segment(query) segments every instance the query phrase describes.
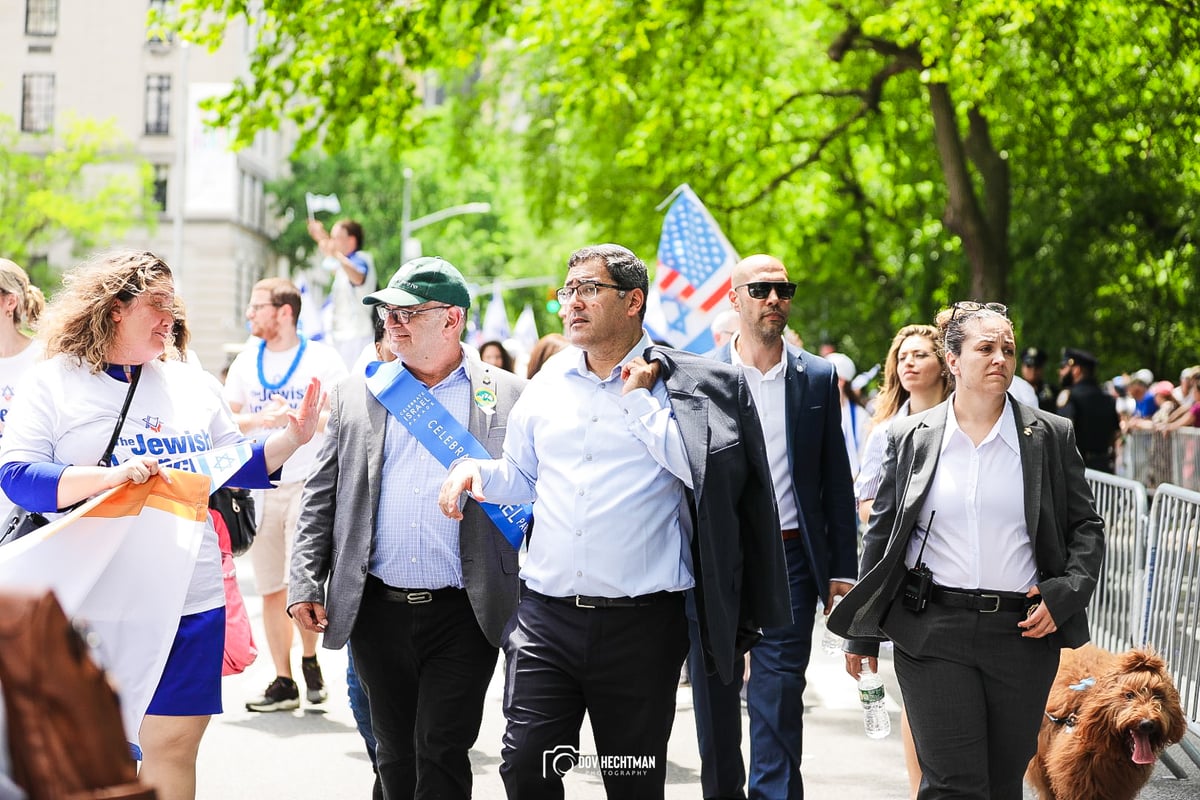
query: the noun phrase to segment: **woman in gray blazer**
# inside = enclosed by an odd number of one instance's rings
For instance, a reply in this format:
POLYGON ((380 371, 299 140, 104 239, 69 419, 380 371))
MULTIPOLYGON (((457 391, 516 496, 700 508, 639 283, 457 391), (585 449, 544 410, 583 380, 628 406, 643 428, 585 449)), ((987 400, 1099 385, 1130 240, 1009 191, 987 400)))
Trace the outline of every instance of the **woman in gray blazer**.
POLYGON ((847 671, 857 678, 864 658, 875 668, 879 640, 894 642, 896 668, 924 776, 918 798, 979 798, 1021 800, 1024 769, 1035 752, 1039 726, 1062 647, 1077 647, 1089 639, 1086 611, 1103 559, 1103 531, 1069 421, 1018 403, 1007 394, 1016 366, 1016 344, 1005 306, 961 301, 938 315, 939 344, 957 389, 947 401, 925 412, 897 421, 889 429, 884 472, 863 544, 859 582, 832 614, 829 626, 847 637, 847 671))

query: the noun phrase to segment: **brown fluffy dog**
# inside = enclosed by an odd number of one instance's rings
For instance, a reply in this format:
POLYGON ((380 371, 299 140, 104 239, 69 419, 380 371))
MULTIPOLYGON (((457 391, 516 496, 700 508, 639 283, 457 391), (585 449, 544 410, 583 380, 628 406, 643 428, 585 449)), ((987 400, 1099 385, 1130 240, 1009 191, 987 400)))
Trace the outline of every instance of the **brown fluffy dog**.
POLYGON ((1025 778, 1044 800, 1132 800, 1149 779, 1157 756, 1168 746, 1181 740, 1187 731, 1178 693, 1160 656, 1149 650, 1130 650, 1118 656, 1090 645, 1074 650, 1063 650, 1060 666, 1047 703, 1047 711, 1039 736, 1037 754, 1031 761, 1025 778))

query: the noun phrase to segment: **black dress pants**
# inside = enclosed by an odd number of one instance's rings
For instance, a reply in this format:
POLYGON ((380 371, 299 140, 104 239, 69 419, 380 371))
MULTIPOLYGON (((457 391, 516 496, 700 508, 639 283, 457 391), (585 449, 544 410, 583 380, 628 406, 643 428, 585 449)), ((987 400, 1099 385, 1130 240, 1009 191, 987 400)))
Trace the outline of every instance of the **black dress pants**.
POLYGON ((350 642, 353 659, 370 706, 372 730, 377 741, 377 767, 386 800, 408 800, 412 798, 470 798, 473 781, 469 753, 478 736, 486 691, 494 671, 498 652, 480 630, 465 590, 447 589, 434 592, 430 603, 411 604, 388 595, 383 584, 370 575, 350 642))
POLYGON ((932 604, 914 620, 912 612, 895 603, 884 623, 885 633, 893 620, 910 630, 920 628, 921 639, 902 642, 900 636, 894 636, 896 670, 923 774, 919 800, 1022 800, 1023 774, 1034 752, 1047 698, 1057 670, 1060 651, 1051 639, 1023 638, 1017 624, 1024 616, 1021 612, 984 613, 932 604))
POLYGON ((506 662, 505 713, 507 721, 500 771, 510 800, 560 800, 565 795, 561 776, 579 760, 579 733, 585 711, 590 717, 597 753, 581 755, 595 757, 609 798, 624 800, 660 800, 664 796, 667 745, 675 715, 675 697, 681 667, 689 647, 683 593, 672 593, 649 605, 629 608, 580 608, 524 590, 513 625, 505 641, 506 662))

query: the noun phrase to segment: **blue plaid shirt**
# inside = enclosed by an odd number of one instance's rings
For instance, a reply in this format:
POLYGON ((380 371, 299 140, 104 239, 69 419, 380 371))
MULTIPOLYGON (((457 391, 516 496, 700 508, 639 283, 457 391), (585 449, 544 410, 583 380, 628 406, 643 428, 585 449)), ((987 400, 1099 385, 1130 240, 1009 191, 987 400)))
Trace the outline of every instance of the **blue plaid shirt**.
MULTIPOLYGON (((381 489, 368 572, 392 587, 414 589, 463 588, 459 543, 459 523, 444 516, 437 505, 437 495, 447 471, 403 425, 389 414, 386 425, 381 489)), ((471 388, 464 362, 440 383, 430 389, 430 393, 457 419, 466 426, 470 410, 471 388)))

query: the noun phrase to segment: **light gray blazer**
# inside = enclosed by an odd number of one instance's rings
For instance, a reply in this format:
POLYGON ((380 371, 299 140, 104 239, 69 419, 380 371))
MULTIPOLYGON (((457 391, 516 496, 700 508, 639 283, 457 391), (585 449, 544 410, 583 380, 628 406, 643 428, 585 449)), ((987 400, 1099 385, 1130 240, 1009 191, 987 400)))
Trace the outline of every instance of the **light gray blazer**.
MULTIPOLYGON (((350 376, 333 389, 326 437, 304 490, 290 570, 288 608, 303 601, 324 604, 329 619, 323 640, 325 648, 338 649, 346 643, 355 623, 364 590, 379 501, 384 453, 384 434, 388 412, 367 389, 363 376, 350 376)), ((516 607, 518 595, 518 555, 476 502, 468 499, 460 529, 460 553, 465 587, 481 630, 493 645, 499 646, 501 633, 516 607)), ((494 414, 487 415, 472 401, 467 428, 494 458, 501 455, 508 414, 525 384, 522 378, 485 364, 469 353, 465 361, 473 395, 487 380, 497 399, 494 414)), ((392 492, 405 487, 387 487, 392 492)))
MULTIPOLYGON (((1062 417, 1020 404, 1009 395, 1017 424, 1024 489, 1025 518, 1038 570, 1038 586, 1059 630, 1049 638, 1059 647, 1077 647, 1090 640, 1086 609, 1095 588, 1104 555, 1103 521, 1097 513, 1071 423, 1062 417)), ((863 545, 858 584, 835 608, 828 627, 850 639, 848 652, 876 656, 880 639, 887 637, 910 650, 918 649, 925 632, 918 615, 887 613, 902 592, 907 569, 904 560, 909 538, 937 468, 950 400, 922 413, 891 422, 888 432, 888 446, 882 478, 863 545)))

